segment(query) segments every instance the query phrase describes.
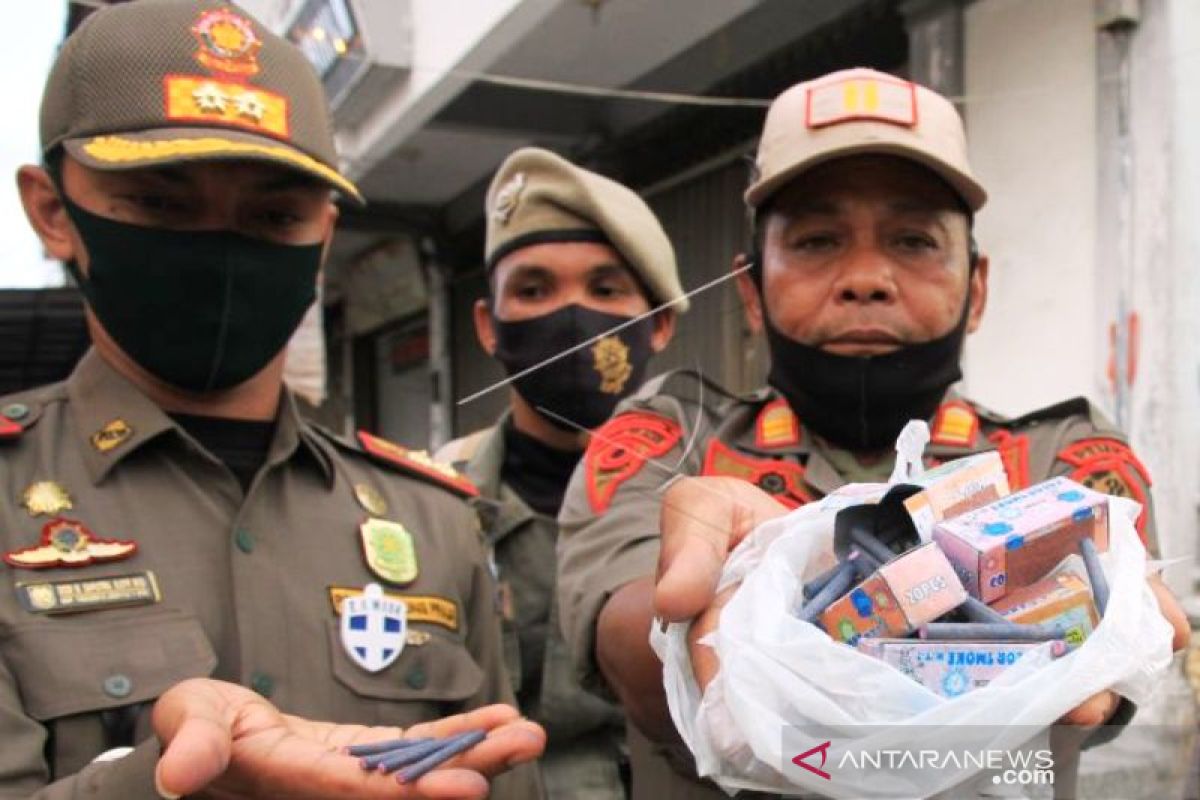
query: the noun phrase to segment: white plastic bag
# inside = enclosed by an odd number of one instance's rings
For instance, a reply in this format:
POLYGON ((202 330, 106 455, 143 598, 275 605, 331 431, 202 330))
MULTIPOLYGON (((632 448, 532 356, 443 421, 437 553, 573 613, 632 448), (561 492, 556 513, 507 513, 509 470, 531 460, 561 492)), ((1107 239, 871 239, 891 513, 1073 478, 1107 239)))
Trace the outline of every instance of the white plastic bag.
POLYGON ((728 791, 746 789, 837 797, 925 797, 959 785, 981 772, 977 765, 922 770, 830 769, 830 780, 791 764, 807 743, 836 742, 827 752, 832 762, 839 748, 876 752, 892 750, 1018 750, 1029 741, 1032 729, 1043 729, 1096 692, 1111 688, 1136 703, 1145 702, 1171 661, 1172 628, 1160 613, 1156 599, 1146 582, 1146 554, 1133 526, 1141 507, 1125 498, 1109 498, 1110 548, 1101 558, 1111 591, 1106 614, 1091 636, 1071 654, 1053 660, 1048 643, 1028 653, 990 684, 953 699, 940 697, 895 669, 838 641, 794 615, 801 601, 803 584, 833 564, 832 533, 837 509, 878 497, 887 486, 854 485, 757 528, 731 555, 722 574, 721 587, 743 581, 721 614, 719 628, 704 639, 720 658, 720 671, 701 696, 693 677, 686 639, 688 624, 652 627, 651 644, 664 664, 664 683, 673 720, 695 757, 699 775, 710 777, 728 791))

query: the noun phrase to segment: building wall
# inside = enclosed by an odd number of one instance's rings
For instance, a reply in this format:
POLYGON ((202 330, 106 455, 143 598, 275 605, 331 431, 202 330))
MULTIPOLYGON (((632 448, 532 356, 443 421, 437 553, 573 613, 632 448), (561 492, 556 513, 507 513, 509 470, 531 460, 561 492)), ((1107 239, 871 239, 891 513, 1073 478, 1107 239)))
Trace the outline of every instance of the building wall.
POLYGON ((1091 0, 981 0, 966 8, 964 110, 974 167, 990 197, 976 222, 979 246, 991 259, 989 306, 981 330, 968 340, 965 391, 973 398, 1004 413, 1019 414, 1081 393, 1100 400, 1095 381, 1095 365, 1105 356, 1095 334, 1096 150, 1095 42, 1091 0))

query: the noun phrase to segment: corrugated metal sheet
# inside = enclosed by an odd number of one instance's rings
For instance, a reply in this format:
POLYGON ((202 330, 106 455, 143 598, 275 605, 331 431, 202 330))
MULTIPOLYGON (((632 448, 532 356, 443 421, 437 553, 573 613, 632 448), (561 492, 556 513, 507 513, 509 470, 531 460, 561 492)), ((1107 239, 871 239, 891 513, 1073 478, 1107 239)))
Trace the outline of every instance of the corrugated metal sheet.
MULTIPOLYGON (((674 243, 684 289, 691 290, 730 272, 734 256, 749 247, 749 229, 741 196, 746 184, 747 168, 739 159, 648 198, 674 243)), ((676 368, 697 368, 732 392, 746 391, 762 384, 765 373, 765 343, 749 333, 738 294, 732 279, 692 298, 691 309, 680 318, 677 334, 670 347, 653 362, 652 371, 656 373, 676 368)))
POLYGON ((0 395, 57 381, 66 377, 89 345, 81 297, 77 290, 64 288, 37 290, 0 290, 0 395))

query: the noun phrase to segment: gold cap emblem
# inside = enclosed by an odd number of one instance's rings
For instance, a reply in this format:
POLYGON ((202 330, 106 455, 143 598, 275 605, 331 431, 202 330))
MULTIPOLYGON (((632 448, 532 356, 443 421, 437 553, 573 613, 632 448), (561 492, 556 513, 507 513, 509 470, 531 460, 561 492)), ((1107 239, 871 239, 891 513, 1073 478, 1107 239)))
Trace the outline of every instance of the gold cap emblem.
POLYGON ((518 205, 521 193, 525 185, 526 181, 524 173, 517 172, 497 193, 492 214, 494 219, 501 224, 507 224, 518 205))

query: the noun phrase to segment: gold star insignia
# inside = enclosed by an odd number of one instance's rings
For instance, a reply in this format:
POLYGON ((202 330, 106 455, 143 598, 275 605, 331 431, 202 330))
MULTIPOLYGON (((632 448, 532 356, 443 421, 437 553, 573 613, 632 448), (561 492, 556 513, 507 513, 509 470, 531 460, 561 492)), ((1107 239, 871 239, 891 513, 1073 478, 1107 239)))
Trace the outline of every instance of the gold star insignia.
POLYGON ((22 499, 25 508, 31 516, 48 515, 53 516, 64 510, 69 510, 73 508, 72 502, 66 489, 54 481, 39 481, 32 484, 24 491, 22 499))
POLYGON ((224 113, 228 99, 218 86, 210 82, 202 84, 193 91, 192 95, 200 112, 219 113, 224 113))
POLYGON ((259 96, 252 92, 245 92, 234 98, 236 111, 238 115, 257 121, 261 121, 266 111, 265 105, 259 96))

